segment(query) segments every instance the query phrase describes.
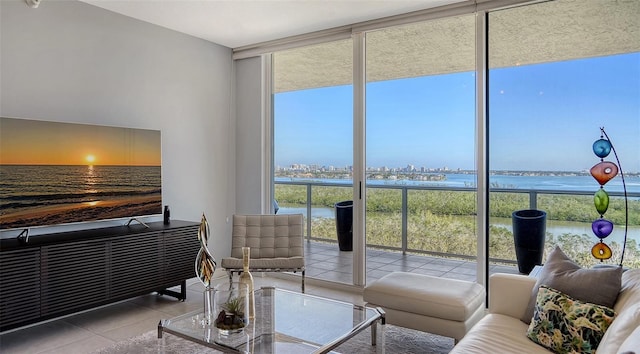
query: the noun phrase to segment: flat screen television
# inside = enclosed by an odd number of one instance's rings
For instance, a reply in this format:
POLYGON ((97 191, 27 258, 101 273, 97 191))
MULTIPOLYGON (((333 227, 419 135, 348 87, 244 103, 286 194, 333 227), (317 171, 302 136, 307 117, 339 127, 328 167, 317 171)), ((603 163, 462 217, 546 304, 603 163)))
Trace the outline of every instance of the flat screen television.
POLYGON ((0 117, 0 229, 22 229, 34 227, 156 215, 162 213, 161 180, 161 131, 150 130, 0 117))

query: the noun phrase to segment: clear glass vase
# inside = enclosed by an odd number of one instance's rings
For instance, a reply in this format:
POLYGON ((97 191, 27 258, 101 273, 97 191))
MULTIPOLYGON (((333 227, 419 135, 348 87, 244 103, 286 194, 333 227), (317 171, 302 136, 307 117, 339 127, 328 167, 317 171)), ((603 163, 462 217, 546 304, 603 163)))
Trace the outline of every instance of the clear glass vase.
POLYGON ((220 334, 225 335, 241 332, 249 325, 249 294, 248 285, 240 282, 233 282, 229 284, 219 284, 214 288, 213 305, 213 310, 212 317, 214 326, 219 330, 220 334))
POLYGON ((239 281, 241 283, 247 284, 249 292, 249 317, 252 321, 255 317, 255 308, 254 287, 254 283, 252 275, 249 270, 250 258, 250 247, 242 247, 243 255, 243 272, 240 274, 239 281))
POLYGON ((204 307, 204 313, 202 323, 202 325, 207 326, 211 325, 215 317, 214 304, 214 300, 215 290, 209 287, 206 287, 203 293, 204 307))

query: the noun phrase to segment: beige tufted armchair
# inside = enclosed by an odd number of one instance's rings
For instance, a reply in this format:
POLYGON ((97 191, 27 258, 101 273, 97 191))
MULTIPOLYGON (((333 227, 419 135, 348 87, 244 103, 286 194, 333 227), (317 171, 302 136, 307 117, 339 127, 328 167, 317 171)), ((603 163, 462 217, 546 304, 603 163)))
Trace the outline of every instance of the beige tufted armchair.
POLYGON ((230 281, 232 281, 234 271, 239 274, 243 271, 242 247, 250 247, 250 262, 249 269, 253 272, 274 272, 289 271, 294 272, 301 271, 302 279, 301 289, 304 294, 305 270, 303 236, 303 214, 295 214, 291 215, 233 215, 231 257, 222 259, 221 266, 228 272, 230 281))

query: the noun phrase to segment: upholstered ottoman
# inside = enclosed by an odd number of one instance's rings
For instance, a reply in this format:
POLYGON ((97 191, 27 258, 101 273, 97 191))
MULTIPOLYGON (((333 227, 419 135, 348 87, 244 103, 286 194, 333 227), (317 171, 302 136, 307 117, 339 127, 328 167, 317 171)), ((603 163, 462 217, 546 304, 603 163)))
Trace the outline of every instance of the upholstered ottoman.
POLYGON ((484 286, 473 282, 442 278, 425 275, 402 272, 393 272, 365 287, 362 297, 368 306, 382 307, 386 313, 386 322, 395 325, 454 338, 456 342, 464 337, 468 330, 484 316, 485 308, 484 304, 485 296, 484 286))

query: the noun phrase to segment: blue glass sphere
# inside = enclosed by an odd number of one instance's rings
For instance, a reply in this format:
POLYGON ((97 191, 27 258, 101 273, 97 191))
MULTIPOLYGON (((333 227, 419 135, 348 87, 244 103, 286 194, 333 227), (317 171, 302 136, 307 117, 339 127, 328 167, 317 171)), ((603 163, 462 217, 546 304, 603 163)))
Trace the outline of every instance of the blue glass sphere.
POLYGON ((593 143, 593 151, 595 155, 601 158, 605 158, 606 157, 610 154, 612 147, 612 146, 609 140, 605 139, 599 139, 593 143))

